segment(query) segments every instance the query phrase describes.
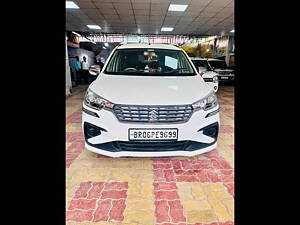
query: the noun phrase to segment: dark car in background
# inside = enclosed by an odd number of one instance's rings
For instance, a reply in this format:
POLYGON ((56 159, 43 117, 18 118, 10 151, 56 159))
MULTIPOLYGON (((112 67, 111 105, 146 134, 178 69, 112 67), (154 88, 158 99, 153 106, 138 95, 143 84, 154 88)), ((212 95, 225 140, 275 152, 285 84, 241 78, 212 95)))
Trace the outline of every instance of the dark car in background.
POLYGON ((208 59, 208 62, 212 68, 217 74, 218 72, 218 79, 220 83, 232 83, 234 80, 234 70, 228 67, 225 61, 218 59, 208 59))

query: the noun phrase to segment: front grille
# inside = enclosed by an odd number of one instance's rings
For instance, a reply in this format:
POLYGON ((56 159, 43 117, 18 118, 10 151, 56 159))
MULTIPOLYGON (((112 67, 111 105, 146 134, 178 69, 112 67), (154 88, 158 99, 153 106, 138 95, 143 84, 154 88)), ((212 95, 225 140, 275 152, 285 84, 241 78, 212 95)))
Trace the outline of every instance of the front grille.
POLYGON ((122 141, 118 141, 113 143, 115 148, 120 150, 123 151, 144 151, 142 152, 151 151, 169 151, 184 150, 186 145, 188 144, 188 141, 164 142, 130 142, 122 141))
POLYGON ((230 75, 232 73, 229 71, 218 71, 219 75, 230 75))
POLYGON ((126 122, 144 122, 148 123, 177 122, 186 122, 191 117, 192 111, 192 105, 165 106, 144 106, 114 105, 114 112, 119 121, 126 122))

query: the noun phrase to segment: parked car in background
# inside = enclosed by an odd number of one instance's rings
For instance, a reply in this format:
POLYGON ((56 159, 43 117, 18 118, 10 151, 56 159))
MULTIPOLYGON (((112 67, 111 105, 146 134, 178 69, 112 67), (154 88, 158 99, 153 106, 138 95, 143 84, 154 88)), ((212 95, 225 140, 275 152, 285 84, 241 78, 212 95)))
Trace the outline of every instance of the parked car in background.
POLYGON ((219 91, 218 90, 218 83, 219 85, 218 77, 218 73, 214 72, 208 63, 206 59, 198 57, 190 57, 191 60, 198 71, 206 83, 207 83, 213 87, 215 92, 219 91))
POLYGON ((113 50, 96 80, 88 87, 84 99, 82 111, 82 125, 86 149, 96 153, 113 157, 122 157, 126 156, 141 157, 188 156, 198 155, 216 149, 220 122, 217 98, 212 87, 206 84, 193 65, 187 54, 181 49, 172 45, 154 44, 124 44, 117 47, 113 50))
POLYGON ((211 67, 213 70, 214 71, 218 73, 219 82, 233 82, 234 80, 234 71, 228 67, 225 61, 217 59, 208 59, 208 62, 211 67))

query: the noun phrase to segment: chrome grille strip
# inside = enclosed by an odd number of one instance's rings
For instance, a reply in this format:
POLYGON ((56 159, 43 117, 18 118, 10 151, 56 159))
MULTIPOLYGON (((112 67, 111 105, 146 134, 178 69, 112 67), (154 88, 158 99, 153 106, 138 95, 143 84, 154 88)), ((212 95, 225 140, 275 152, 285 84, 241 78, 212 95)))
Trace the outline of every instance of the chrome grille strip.
POLYGON ((151 123, 162 122, 186 122, 190 118, 193 111, 191 105, 185 105, 163 106, 142 106, 132 105, 134 106, 126 105, 114 105, 114 113, 116 117, 117 117, 119 121, 132 122, 147 122, 151 123))

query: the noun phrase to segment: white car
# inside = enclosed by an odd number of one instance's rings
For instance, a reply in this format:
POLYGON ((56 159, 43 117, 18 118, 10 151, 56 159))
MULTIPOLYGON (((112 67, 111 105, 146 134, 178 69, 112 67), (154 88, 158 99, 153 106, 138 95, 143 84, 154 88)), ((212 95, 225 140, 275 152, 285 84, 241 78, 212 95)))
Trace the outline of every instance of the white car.
POLYGON ((128 157, 192 156, 216 149, 219 129, 219 107, 216 96, 212 87, 206 84, 193 65, 187 54, 181 49, 172 45, 154 44, 126 44, 118 46, 113 50, 98 77, 89 87, 86 93, 83 104, 82 123, 86 149, 99 154, 114 157, 128 157))
POLYGON ((229 82, 233 82, 234 80, 234 72, 233 70, 228 68, 225 61, 217 59, 208 59, 208 62, 211 67, 214 71, 218 73, 218 78, 220 82, 228 83, 229 82))
POLYGON ((218 90, 218 83, 219 85, 218 77, 218 73, 214 72, 208 63, 206 59, 198 57, 190 57, 190 58, 194 65, 198 70, 198 71, 206 83, 207 83, 213 87, 215 92, 219 91, 218 90))

